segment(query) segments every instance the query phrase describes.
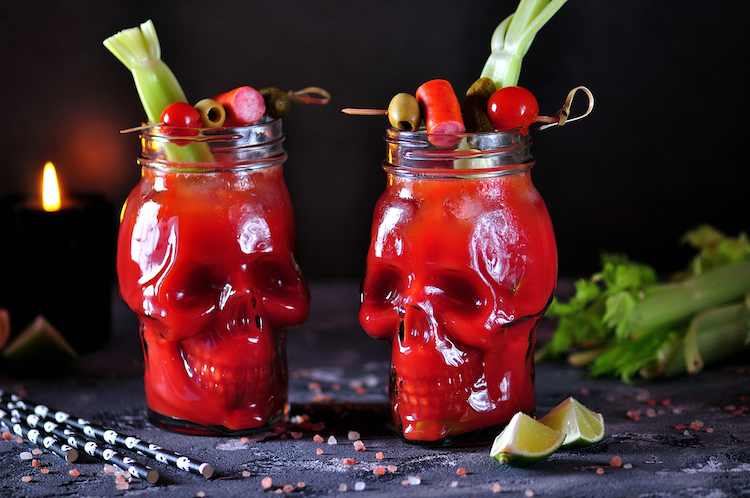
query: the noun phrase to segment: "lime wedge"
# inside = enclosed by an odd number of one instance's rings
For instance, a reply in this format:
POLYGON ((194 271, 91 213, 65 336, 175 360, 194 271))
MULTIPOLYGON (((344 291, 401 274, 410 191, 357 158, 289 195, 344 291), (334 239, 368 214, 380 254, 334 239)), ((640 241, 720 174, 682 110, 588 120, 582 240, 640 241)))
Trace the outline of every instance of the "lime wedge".
POLYGON ((3 352, 4 361, 15 369, 21 369, 24 373, 31 374, 65 368, 70 365, 77 356, 76 352, 55 327, 51 324, 40 314, 34 321, 21 331, 21 333, 10 342, 3 352))
POLYGON ((565 439, 565 435, 542 424, 522 412, 517 412, 502 432, 496 437, 490 452, 490 456, 501 463, 517 466, 525 466, 547 458, 559 448, 565 439))
POLYGON ((566 436, 563 446, 572 448, 589 445, 599 441, 604 437, 605 431, 603 416, 590 410, 574 398, 570 397, 557 406, 539 421, 541 423, 553 429, 564 433, 566 436))
POLYGON ((10 324, 8 311, 5 309, 0 309, 0 348, 2 348, 8 340, 10 335, 10 324))

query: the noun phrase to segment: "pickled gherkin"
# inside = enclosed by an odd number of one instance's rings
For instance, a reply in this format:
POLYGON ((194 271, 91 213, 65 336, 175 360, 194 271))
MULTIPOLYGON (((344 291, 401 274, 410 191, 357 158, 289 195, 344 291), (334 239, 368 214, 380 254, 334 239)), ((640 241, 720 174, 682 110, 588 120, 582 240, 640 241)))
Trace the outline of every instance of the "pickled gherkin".
POLYGON ((487 107, 489 99, 496 90, 495 84, 491 78, 483 77, 475 81, 467 91, 463 106, 463 120, 467 132, 492 132, 496 130, 489 118, 487 107))

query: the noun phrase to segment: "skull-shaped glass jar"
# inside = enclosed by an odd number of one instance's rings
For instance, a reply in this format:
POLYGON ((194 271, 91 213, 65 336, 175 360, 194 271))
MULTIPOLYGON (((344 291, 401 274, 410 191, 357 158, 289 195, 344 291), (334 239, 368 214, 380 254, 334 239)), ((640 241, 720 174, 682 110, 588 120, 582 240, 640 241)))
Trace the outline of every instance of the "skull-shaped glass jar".
POLYGON ((422 444, 445 445, 491 441, 516 412, 534 413, 535 407, 533 350, 537 325, 553 297, 557 275, 557 251, 552 225, 544 202, 530 180, 530 169, 534 163, 530 153, 531 139, 526 129, 507 132, 442 135, 392 130, 387 131, 386 188, 376 204, 361 298, 360 323, 370 336, 391 341, 390 403, 394 428, 405 440, 422 444))
POLYGON ((150 420, 161 427, 192 434, 239 434, 263 430, 280 422, 288 411, 288 381, 284 328, 304 322, 309 312, 309 293, 296 260, 295 233, 290 198, 281 169, 286 157, 280 120, 266 120, 261 123, 234 128, 212 128, 181 130, 153 127, 142 132, 141 179, 128 198, 123 210, 118 240, 117 267, 120 293, 125 303, 138 315, 145 362, 145 389, 150 420))

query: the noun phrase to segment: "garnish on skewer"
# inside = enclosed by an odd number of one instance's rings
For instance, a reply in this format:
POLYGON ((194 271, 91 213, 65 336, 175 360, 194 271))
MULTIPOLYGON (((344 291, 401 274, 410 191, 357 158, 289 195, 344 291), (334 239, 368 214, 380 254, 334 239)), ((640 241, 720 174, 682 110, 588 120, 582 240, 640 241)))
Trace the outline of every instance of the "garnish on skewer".
MULTIPOLYGON (((538 128, 541 130, 556 126, 562 126, 568 123, 575 122, 588 116, 592 111, 594 107, 594 97, 592 92, 585 86, 577 86, 569 92, 563 105, 554 116, 536 116, 533 122, 544 124, 538 128), (573 102, 575 95, 579 92, 584 93, 588 98, 588 104, 587 108, 582 114, 572 117, 570 115, 573 102)), ((390 116, 392 110, 388 109, 350 108, 345 108, 340 111, 346 114, 350 115, 375 116, 390 116)), ((407 131, 416 131, 403 128, 398 128, 407 131)))
MULTIPOLYGON (((239 122, 235 116, 227 123, 228 114, 244 114, 249 111, 236 109, 237 106, 242 106, 241 100, 226 98, 223 105, 215 99, 203 99, 193 106, 200 116, 200 122, 194 122, 190 125, 180 124, 178 120, 166 120, 163 112, 158 121, 146 123, 141 125, 120 130, 121 134, 143 131, 155 127, 165 125, 183 127, 211 127, 234 126, 248 123, 239 122)), ((267 87, 257 91, 263 97, 265 106, 265 115, 274 118, 281 118, 289 112, 292 101, 303 105, 310 104, 326 105, 330 100, 330 93, 320 87, 307 87, 300 90, 290 90, 286 92, 274 87, 267 87)), ((167 106, 164 111, 176 104, 190 105, 183 102, 176 102, 167 106)), ((237 89, 226 93, 236 93, 237 89)))

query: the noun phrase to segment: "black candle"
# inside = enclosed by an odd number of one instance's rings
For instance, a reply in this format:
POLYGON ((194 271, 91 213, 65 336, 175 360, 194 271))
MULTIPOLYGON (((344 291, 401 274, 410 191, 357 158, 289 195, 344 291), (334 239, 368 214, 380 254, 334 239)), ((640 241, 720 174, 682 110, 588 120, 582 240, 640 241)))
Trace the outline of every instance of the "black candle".
POLYGON ((115 233, 112 205, 103 196, 95 194, 81 194, 64 201, 57 211, 44 211, 41 202, 31 200, 22 195, 6 195, 0 202, 0 307, 9 310, 11 325, 11 335, 15 335, 42 313, 79 353, 100 349, 111 336, 111 290, 114 279, 114 243, 115 233))

